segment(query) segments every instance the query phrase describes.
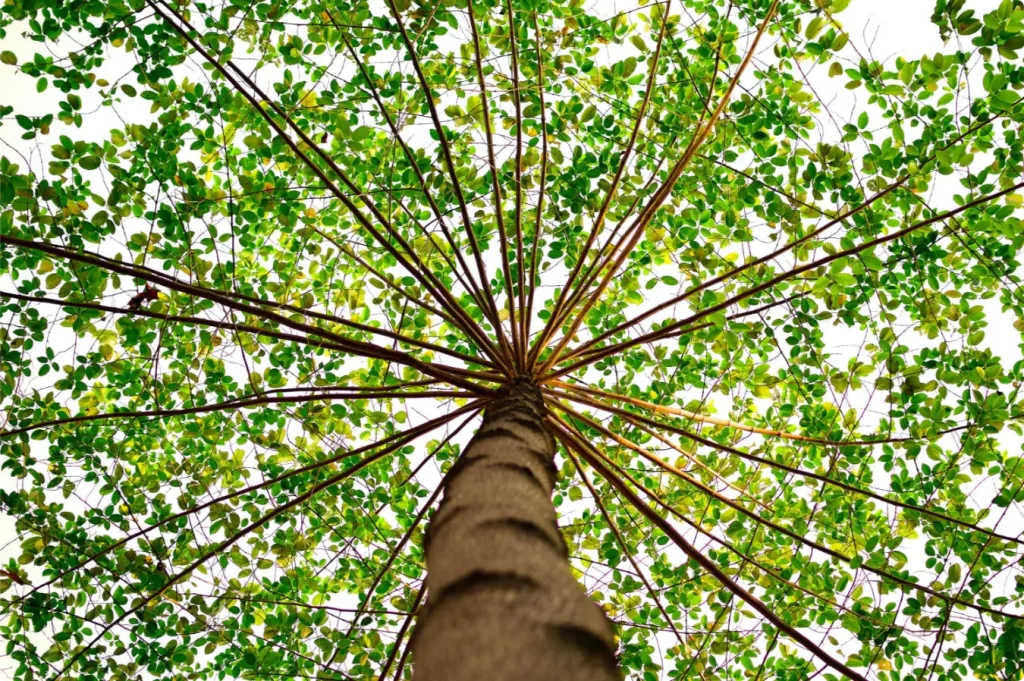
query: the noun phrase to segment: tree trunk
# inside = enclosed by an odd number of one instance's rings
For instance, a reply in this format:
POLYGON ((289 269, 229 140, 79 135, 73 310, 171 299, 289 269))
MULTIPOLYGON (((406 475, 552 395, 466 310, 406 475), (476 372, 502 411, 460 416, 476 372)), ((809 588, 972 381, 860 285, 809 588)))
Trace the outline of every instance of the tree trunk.
POLYGON ((591 601, 570 571, 567 548, 557 526, 555 511, 550 499, 557 473, 554 462, 555 442, 542 421, 546 410, 538 390, 524 380, 505 386, 485 413, 482 425, 450 473, 444 497, 427 530, 426 546, 428 598, 412 640, 415 681, 616 681, 621 678, 617 670, 611 626, 603 611, 591 601))

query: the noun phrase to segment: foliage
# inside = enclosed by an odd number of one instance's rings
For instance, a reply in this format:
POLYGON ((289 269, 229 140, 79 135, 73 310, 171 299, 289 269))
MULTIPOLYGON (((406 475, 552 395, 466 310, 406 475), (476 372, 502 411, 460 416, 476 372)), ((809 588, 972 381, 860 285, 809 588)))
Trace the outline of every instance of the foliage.
POLYGON ((39 101, 0 105, 7 151, 0 161, 0 364, 2 508, 18 539, 2 553, 3 636, 15 679, 406 678, 413 670, 404 653, 424 574, 422 532, 440 484, 497 385, 522 373, 542 384, 563 449, 555 499, 578 576, 617 623, 622 671, 634 679, 876 678, 881 680, 1019 679, 1024 651, 1020 427, 1024 301, 1018 270, 1024 154, 1024 2, 1007 0, 984 12, 961 0, 938 0, 928 28, 947 41, 942 52, 879 61, 842 27, 849 0, 680 0, 622 8, 573 0, 282 0, 276 1, 8 0, 0 10, 4 38, 3 75, 34 79, 39 101), (850 120, 824 93, 836 90, 856 103, 850 120))

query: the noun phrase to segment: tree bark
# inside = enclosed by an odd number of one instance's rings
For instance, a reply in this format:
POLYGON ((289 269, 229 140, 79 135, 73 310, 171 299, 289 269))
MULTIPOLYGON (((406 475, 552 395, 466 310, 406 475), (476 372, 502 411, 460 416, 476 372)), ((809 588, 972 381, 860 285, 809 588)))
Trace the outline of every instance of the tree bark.
POLYGON ((556 480, 555 441, 544 425, 545 406, 538 389, 523 379, 504 387, 485 414, 482 425, 450 473, 442 501, 427 530, 426 547, 428 601, 411 640, 415 681, 619 681, 611 624, 602 610, 590 600, 569 567, 567 548, 558 529, 555 510, 550 498, 556 480))

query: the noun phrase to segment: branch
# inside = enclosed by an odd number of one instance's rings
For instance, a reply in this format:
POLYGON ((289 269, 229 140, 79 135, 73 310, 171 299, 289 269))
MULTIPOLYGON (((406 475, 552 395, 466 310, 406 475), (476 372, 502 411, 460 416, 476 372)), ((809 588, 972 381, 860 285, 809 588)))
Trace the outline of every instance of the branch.
MULTIPOLYGON (((516 190, 514 214, 516 242, 516 252, 519 311, 519 339, 517 361, 517 368, 520 373, 526 372, 526 357, 528 341, 525 317, 526 304, 525 293, 525 265, 523 244, 522 215, 522 119, 518 59, 518 48, 516 38, 515 18, 511 0, 506 0, 506 12, 508 16, 511 63, 512 93, 515 112, 516 142, 516 149, 514 161, 514 168, 516 190)), ((510 320, 514 328, 516 320, 510 320)), ((512 295, 510 283, 509 297, 512 295)), ((513 328, 513 338, 516 333, 513 328)))
POLYGON ((86 651, 92 649, 110 629, 141 610, 176 584, 184 579, 197 568, 211 558, 223 552, 246 536, 292 508, 309 500, 317 493, 344 480, 388 453, 399 448, 402 443, 396 443, 388 448, 311 487, 304 493, 279 506, 222 542, 216 547, 206 552, 181 571, 171 577, 158 589, 103 627, 97 635, 69 659, 53 681, 58 681, 86 651))
MULTIPOLYGON (((175 10, 164 3, 170 13, 175 16, 176 21, 172 21, 156 4, 157 0, 147 0, 155 12, 215 68, 256 110, 279 135, 288 146, 345 206, 362 226, 416 279, 439 300, 447 301, 449 312, 456 317, 462 318, 464 323, 459 326, 469 335, 476 337, 484 350, 500 363, 502 359, 489 346, 486 336, 430 271, 420 263, 420 267, 414 267, 373 225, 358 208, 308 155, 289 137, 285 131, 269 114, 255 97, 249 92, 201 45, 182 26, 186 27, 193 33, 200 35, 190 23, 175 10)), ((332 160, 277 105, 264 94, 248 76, 229 60, 227 65, 273 108, 310 148, 320 156, 353 192, 357 193, 384 228, 416 259, 415 252, 376 207, 332 160)))
MULTIPOLYGON (((523 338, 528 346, 530 338, 537 280, 538 252, 543 226, 542 216, 544 204, 548 155, 548 147, 547 126, 544 95, 543 60, 543 51, 541 47, 541 35, 536 13, 533 13, 533 20, 536 38, 538 85, 537 89, 539 96, 542 148, 539 187, 533 242, 531 248, 530 277, 530 285, 526 311, 524 318, 524 329, 523 338)), ((532 354, 532 348, 526 361, 529 367, 529 358, 532 354)))
MULTIPOLYGON (((365 591, 366 597, 345 636, 350 638, 363 609, 370 604, 375 594, 377 586, 390 569, 392 565, 440 494, 446 486, 450 478, 451 472, 455 469, 453 465, 443 477, 422 507, 405 533, 390 554, 383 567, 378 571, 370 585, 365 591)), ((431 458, 461 430, 469 421, 468 419, 449 435, 426 457, 431 458)), ((415 611, 415 607, 411 609, 415 611)))
POLYGON ((672 1, 669 0, 662 14, 661 26, 658 36, 647 79, 644 95, 640 105, 632 131, 615 174, 583 247, 574 266, 562 288, 554 306, 552 313, 537 342, 531 349, 530 356, 531 366, 558 326, 567 294, 576 280, 591 248, 602 228, 609 209, 633 150, 652 94, 663 44, 669 22, 669 13, 672 1))
MULTIPOLYGON (((599 455, 602 461, 611 467, 620 475, 638 489, 642 489, 647 496, 669 513, 688 525, 701 534, 735 554, 743 560, 753 565, 778 581, 795 590, 800 591, 818 599, 831 606, 849 613, 864 621, 880 626, 888 627, 889 625, 848 608, 819 594, 786 579, 773 569, 760 563, 752 556, 739 549, 732 543, 716 536, 666 502, 630 474, 621 466, 595 448, 595 452, 599 455)), ((575 433, 579 434, 578 429, 572 429, 575 433)))
POLYGON ((54 256, 88 264, 121 274, 156 283, 183 293, 217 302, 229 308, 248 313, 306 333, 332 340, 348 352, 366 357, 390 360, 416 369, 427 375, 442 379, 475 393, 487 393, 486 389, 451 372, 450 368, 427 363, 401 352, 381 348, 365 342, 351 340, 339 335, 301 322, 297 322, 282 315, 247 304, 238 302, 219 292, 197 287, 167 278, 161 278, 125 265, 97 257, 91 254, 72 251, 49 244, 36 242, 11 235, 3 235, 3 243, 47 253, 54 256))
MULTIPOLYGON (((779 4, 779 0, 773 0, 748 50, 714 112, 703 127, 696 132, 687 147, 683 155, 670 172, 668 177, 631 227, 623 236, 622 241, 627 244, 621 249, 614 248, 609 255, 610 266, 596 289, 577 313, 569 331, 544 363, 538 373, 542 375, 551 369, 584 320, 586 315, 600 297, 625 259, 633 249, 656 212, 667 199, 676 182, 703 142, 711 132, 729 100, 739 79, 749 64, 764 33, 779 4), (613 259, 614 250, 619 250, 619 255, 613 259)), ((597 273, 606 268, 603 264, 596 271, 597 273)))
MULTIPOLYGON (((607 437, 636 452, 664 470, 704 491, 705 486, 684 471, 666 462, 649 451, 640 447, 593 420, 563 404, 552 402, 554 406, 565 413, 582 421, 607 437)), ((634 421, 623 415, 618 415, 632 425, 667 444, 693 463, 705 469, 727 486, 748 497, 755 503, 764 506, 759 500, 744 489, 738 488, 728 481, 717 471, 702 463, 666 438, 664 439, 655 431, 645 429, 634 421)), ((571 397, 548 391, 551 396, 565 399, 571 399, 571 397)))
POLYGON ((64 570, 45 582, 35 587, 11 604, 23 601, 36 592, 61 580, 68 575, 84 567, 110 552, 168 523, 237 497, 272 486, 290 477, 315 470, 384 445, 388 446, 387 450, 367 457, 364 462, 368 464, 379 459, 396 448, 404 446, 416 438, 450 422, 460 415, 469 412, 477 413, 486 406, 487 401, 479 399, 450 413, 354 450, 346 451, 266 480, 260 483, 236 490, 228 494, 212 499, 197 506, 171 515, 147 527, 125 537, 93 554, 73 567, 64 570))
POLYGON ((912 441, 911 437, 888 438, 876 440, 832 440, 802 435, 783 431, 752 426, 669 406, 660 405, 643 400, 619 395, 601 390, 555 380, 551 382, 566 389, 586 393, 592 396, 599 396, 623 402, 655 412, 683 417, 693 421, 723 426, 743 431, 803 442, 831 446, 869 446, 912 441))
MULTIPOLYGON (((257 327, 207 319, 153 312, 139 308, 130 309, 93 303, 79 302, 0 291, 0 297, 15 299, 33 303, 39 303, 84 309, 89 309, 127 316, 137 316, 158 319, 165 321, 210 326, 232 331, 239 331, 327 348, 348 351, 346 346, 315 341, 305 337, 292 334, 287 334, 257 327)), ((305 310, 281 303, 266 301, 247 295, 235 293, 224 293, 230 297, 244 300, 274 308, 292 310, 309 316, 388 338, 433 352, 444 354, 468 363, 492 367, 492 363, 485 358, 470 355, 427 342, 409 338, 388 330, 350 321, 324 314, 305 310)))
MULTIPOLYGON (((385 681, 385 680, 396 657, 398 649, 401 647, 401 642, 416 616, 421 601, 427 588, 423 585, 418 591, 411 608, 411 612, 407 615, 398 633, 393 647, 390 653, 379 677, 377 681, 385 681)), ((395 678, 398 681, 402 668, 401 663, 395 678)), ((403 653, 403 662, 406 657, 403 653)))
MULTIPOLYGON (((494 210, 499 233, 499 248, 501 255, 502 275, 504 279, 511 332, 512 356, 517 358, 521 344, 518 338, 514 299, 514 292, 510 269, 510 263, 504 217, 499 172, 495 157, 488 96, 481 58, 480 42, 473 10, 473 0, 468 0, 466 4, 474 49, 474 53, 485 134, 488 162, 491 173, 494 210)), ((501 341, 505 338, 500 326, 495 330, 501 341)))
POLYGON ((638 420, 654 428, 662 428, 696 442, 714 449, 732 454, 744 459, 796 475, 808 478, 900 508, 930 516, 936 520, 947 522, 1008 542, 1024 545, 1024 540, 1001 534, 927 508, 909 503, 891 499, 876 493, 809 471, 751 454, 730 446, 709 439, 692 432, 586 398, 577 396, 568 398, 573 401, 600 409, 610 413, 638 420))
MULTIPOLYGON (((400 145, 407 160, 415 175, 423 193, 448 243, 454 252, 457 260, 469 280, 468 288, 477 304, 484 313, 489 315, 490 311, 468 265, 463 258, 462 249, 456 244, 445 219, 430 190, 411 150, 400 134, 398 127, 387 110, 376 85, 371 78, 366 66, 359 58, 348 39, 342 34, 348 52, 357 65, 381 114, 387 123, 394 137, 400 145)), ((492 324, 498 324, 498 319, 491 319, 492 324)), ((333 16, 325 9, 333 22, 333 16)), ((453 266, 452 271, 458 273, 453 266)))
MULTIPOLYGON (((783 534, 798 543, 849 565, 853 559, 838 551, 809 539, 803 534, 762 517, 739 503, 720 494, 678 470, 672 468, 672 472, 678 475, 705 494, 757 523, 783 534)), ((863 563, 860 568, 868 572, 889 580, 909 589, 917 589, 949 603, 953 603, 977 610, 1024 621, 1024 615, 1017 615, 974 604, 943 593, 931 588, 891 574, 863 563)), ((657 461, 657 458, 624 439, 620 439, 599 426, 600 431, 607 433, 614 439, 652 460, 657 461)))
POLYGON ((499 318, 482 255, 472 227, 472 222, 457 174, 450 147, 438 114, 431 90, 423 72, 418 56, 394 0, 387 0, 388 5, 397 24, 422 90, 438 140, 441 146, 446 166, 458 203, 467 237, 475 259, 482 286, 490 308, 490 315, 495 324, 495 332, 500 338, 502 335, 501 327, 497 322, 499 318))
MULTIPOLYGON (((915 231, 1011 193, 1024 186, 1024 182, 1019 182, 1001 191, 976 199, 954 209, 927 219, 887 235, 875 238, 858 245, 791 269, 763 283, 748 289, 719 303, 699 311, 683 320, 671 323, 656 331, 645 334, 639 337, 603 348, 587 358, 547 375, 544 380, 557 378, 600 360, 602 358, 635 346, 670 336, 674 332, 697 320, 728 308, 738 302, 775 286, 802 273, 903 237, 915 231)), ((578 354, 584 349, 591 346, 594 341, 590 341, 573 354, 578 354)))
POLYGON ((472 393, 439 390, 408 393, 385 391, 371 392, 325 392, 311 395, 279 397, 253 397, 249 399, 235 399, 207 405, 147 411, 125 412, 115 412, 67 417, 49 421, 35 423, 28 426, 0 432, 0 439, 45 428, 76 423, 124 418, 129 419, 150 419, 172 417, 193 414, 217 412, 273 404, 286 403, 290 404, 323 401, 373 399, 378 398, 462 398, 473 397, 472 393))
POLYGON ((598 508, 621 548, 623 553, 633 567, 637 575, 676 638, 681 649, 685 649, 685 644, 673 621, 662 604, 657 592, 644 574, 606 508, 578 461, 568 449, 567 451, 580 477, 588 489, 598 508))
POLYGON ((866 678, 831 655, 794 627, 781 619, 775 612, 725 573, 717 564, 706 557, 686 540, 673 526, 647 506, 640 497, 603 465, 590 451, 591 446, 575 436, 558 418, 546 417, 554 432, 566 447, 574 450, 610 484, 614 487, 643 515, 674 542, 688 557, 699 565, 727 589, 749 605, 780 630, 799 643, 810 653, 838 672, 855 681, 867 681, 866 678))
MULTIPOLYGON (((660 304, 629 321, 618 325, 612 329, 597 336, 572 354, 577 355, 625 329, 640 323, 660 311, 668 308, 698 293, 754 267, 766 263, 815 238, 832 227, 858 214, 906 183, 912 176, 908 174, 900 177, 893 183, 874 194, 871 198, 833 218, 819 228, 771 253, 746 263, 698 285, 682 294, 660 304)), ((782 190, 775 189, 743 172, 726 164, 713 161, 787 198, 826 216, 824 212, 815 207, 798 200, 782 190)), ((970 127, 948 144, 942 147, 943 150, 959 143, 963 138, 987 125, 1005 113, 998 113, 970 127)), ((930 162, 936 156, 933 154, 923 162, 930 162)))

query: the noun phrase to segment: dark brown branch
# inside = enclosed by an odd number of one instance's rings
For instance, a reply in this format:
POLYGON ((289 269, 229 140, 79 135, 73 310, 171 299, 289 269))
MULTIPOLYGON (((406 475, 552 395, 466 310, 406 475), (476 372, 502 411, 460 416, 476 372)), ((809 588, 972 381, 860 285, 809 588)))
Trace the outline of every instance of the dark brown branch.
MULTIPOLYGON (((471 271, 463 256, 431 191, 411 149, 402 137, 398 128, 380 96, 378 88, 370 76, 366 66, 359 58, 348 39, 343 35, 343 40, 350 55, 357 65, 378 108, 389 127, 394 138, 398 141, 409 164, 417 178, 423 194, 458 262, 468 279, 470 293, 482 311, 489 316, 490 311, 471 271)), ((491 319, 492 324, 497 325, 500 320, 491 319)), ((453 273, 458 271, 452 266, 453 273)), ((329 10, 325 10, 330 15, 329 10)))
POLYGON ((647 79, 645 90, 631 134, 623 152, 617 169, 583 247, 572 270, 562 288, 554 306, 549 321, 542 330, 537 342, 531 349, 530 356, 531 368, 540 352, 551 338, 557 328, 563 312, 566 297, 575 282, 585 262, 587 256, 602 228, 613 199, 631 156, 652 94, 657 75, 661 52, 669 23, 669 12, 672 2, 668 1, 662 15, 661 27, 658 36, 647 79))
MULTIPOLYGON (((529 340, 526 334, 526 321, 524 239, 522 225, 522 209, 523 205, 522 182, 523 121, 522 116, 515 17, 511 0, 506 0, 506 12, 508 17, 511 61, 512 94, 515 112, 516 148, 514 159, 514 171, 516 191, 514 213, 518 290, 519 313, 518 327, 519 341, 517 348, 517 371, 521 374, 526 374, 526 350, 529 340)), ((509 283, 508 296, 512 297, 511 283, 509 283)), ((514 326, 516 320, 510 320, 514 326)))
POLYGON ((476 393, 488 393, 486 389, 451 372, 449 368, 427 363, 403 353, 382 348, 364 342, 351 340, 339 335, 301 322, 297 322, 277 313, 236 301, 222 293, 194 286, 170 279, 157 277, 129 266, 104 259, 87 253, 72 251, 54 245, 32 241, 11 235, 3 235, 4 244, 44 252, 54 256, 88 264, 118 273, 159 284, 185 294, 207 299, 233 309, 275 322, 284 326, 333 341, 347 352, 368 357, 389 360, 414 368, 429 376, 442 379, 476 393))
POLYGON ((559 359, 561 354, 611 281, 617 271, 633 249, 657 211, 668 198, 674 185, 701 145, 711 132, 729 100, 740 78, 749 64, 765 31, 779 4, 779 0, 773 0, 764 19, 758 29, 747 52, 715 110, 703 127, 697 130, 681 158, 669 173, 665 181, 631 227, 623 235, 620 244, 626 244, 621 248, 615 247, 609 254, 606 264, 597 267, 596 274, 607 268, 602 280, 577 312, 569 330, 538 371, 538 375, 544 375, 559 359), (619 254, 614 256, 617 249, 619 254))
MULTIPOLYGON (((231 331, 239 331, 327 348, 348 351, 344 346, 311 340, 307 337, 283 333, 251 326, 192 317, 153 312, 140 308, 129 309, 101 304, 72 301, 0 291, 0 297, 80 309, 89 309, 127 316, 133 315, 180 323, 209 326, 231 331)), ((316 318, 385 337, 433 352, 444 354, 462 361, 492 367, 492 363, 485 358, 473 356, 430 343, 409 338, 388 330, 350 321, 324 314, 304 310, 288 305, 263 300, 250 296, 234 293, 225 293, 224 295, 273 308, 291 310, 316 318)))
MULTIPOLYGON (((463 320, 459 327, 470 336, 476 337, 482 348, 501 364, 501 357, 495 354, 483 332, 425 266, 415 267, 380 233, 355 204, 295 142, 264 108, 257 99, 230 74, 188 31, 200 35, 192 25, 175 10, 163 3, 176 20, 172 21, 156 4, 157 0, 147 0, 157 14, 166 22, 240 93, 281 137, 284 142, 345 206, 362 226, 418 281, 440 301, 447 301, 447 311, 455 317, 463 320)), ((320 156, 353 192, 362 195, 361 191, 335 163, 282 110, 259 89, 251 79, 229 60, 227 65, 240 77, 276 111, 304 142, 320 156)), ((389 234, 402 244, 404 249, 415 257, 415 252, 384 216, 380 214, 372 200, 361 197, 367 207, 389 234)))
MULTIPOLYGON (((490 317, 495 320, 499 319, 497 309, 480 249, 473 228, 466 201, 457 174, 449 143, 435 105, 430 87, 426 80, 415 48, 410 39, 406 28, 394 0, 387 0, 389 8, 397 24, 422 90, 441 149, 457 201, 468 240, 475 259, 482 286, 490 309, 490 317)), ((499 338, 503 337, 501 325, 495 324, 495 333, 499 338)))
POLYGON ((669 504, 631 475, 621 466, 595 448, 594 451, 600 456, 601 460, 636 488, 641 490, 660 507, 704 536, 729 550, 743 560, 769 575, 774 579, 786 585, 791 588, 816 598, 835 608, 849 613, 864 621, 880 626, 889 626, 884 623, 860 613, 855 612, 846 607, 796 583, 786 579, 773 569, 759 562, 756 558, 741 550, 730 542, 721 538, 710 532, 692 519, 669 504))
MULTIPOLYGON (((820 552, 836 560, 849 564, 852 559, 841 552, 809 539, 805 534, 788 528, 761 516, 737 502, 717 492, 689 476, 676 469, 671 469, 674 473, 706 495, 742 514, 757 524, 762 525, 788 537, 799 544, 820 552)), ((860 569, 896 583, 907 589, 919 590, 949 603, 953 603, 981 611, 1024 621, 1024 615, 1017 615, 974 604, 943 593, 924 585, 919 584, 862 563, 860 569)), ((653 461, 658 462, 659 460, 623 438, 618 438, 602 427, 598 426, 599 431, 653 461)), ((565 410, 570 413, 580 416, 571 410, 565 410)))
MULTIPOLYGON (((243 488, 210 500, 192 508, 168 516, 147 527, 125 537, 93 554, 73 567, 64 570, 40 585, 36 586, 17 601, 23 601, 33 593, 53 584, 110 552, 168 523, 245 494, 269 487, 293 476, 319 469, 345 459, 385 445, 389 446, 389 452, 410 442, 417 437, 449 423, 461 414, 480 411, 487 404, 486 400, 475 401, 450 413, 354 450, 346 451, 266 480, 260 483, 243 488)), ((387 453, 378 453, 366 458, 368 463, 378 460, 387 453)))
MULTIPOLYGON (((903 175, 894 182, 876 193, 864 202, 836 216, 804 236, 766 255, 739 266, 723 274, 708 280, 686 291, 682 294, 662 303, 630 320, 618 325, 612 329, 599 335, 573 352, 572 356, 578 355, 625 329, 640 323, 657 313, 687 299, 696 294, 752 268, 770 261, 803 244, 817 237, 832 227, 856 215, 905 184, 910 179, 911 175, 903 175)), ((964 131, 941 149, 945 149, 957 144, 968 135, 984 127, 1003 114, 999 113, 978 123, 964 131)), ((775 192, 814 210, 823 216, 827 215, 815 207, 800 201, 780 190, 772 188, 741 171, 725 164, 720 164, 775 192)), ((929 162, 934 158, 934 154, 924 161, 929 162)))
POLYGON ((439 390, 405 393, 388 391, 368 392, 324 392, 305 396, 255 397, 248 399, 236 399, 208 405, 157 410, 128 412, 115 412, 67 417, 33 424, 12 430, 0 431, 0 439, 6 438, 40 429, 70 424, 115 419, 156 419, 203 413, 209 413, 275 404, 292 404, 325 401, 374 399, 379 398, 389 399, 430 398, 462 398, 473 397, 472 393, 439 390))
MULTIPOLYGON (((426 591, 426 587, 422 586, 418 591, 411 608, 411 612, 407 615, 396 637, 395 642, 377 681, 385 681, 386 678, 401 646, 401 642, 412 623, 416 617, 419 606, 426 591)), ((399 681, 403 665, 400 663, 395 677, 396 681, 399 681)), ((410 647, 406 646, 403 653, 402 662, 405 660, 405 655, 408 651, 410 647)))
POLYGON ((366 458, 345 470, 311 487, 307 491, 276 507, 272 510, 202 555, 185 568, 169 578, 163 585, 107 624, 92 640, 71 657, 54 679, 56 681, 66 673, 85 652, 97 644, 110 629, 141 610, 176 584, 184 579, 206 561, 234 545, 243 538, 289 510, 307 501, 319 492, 344 480, 370 464, 402 446, 402 443, 396 443, 372 456, 366 458))
POLYGON ((829 446, 870 446, 911 441, 915 438, 908 437, 884 438, 876 440, 832 440, 802 435, 774 429, 755 427, 725 419, 708 416, 670 406, 662 405, 601 390, 554 380, 555 385, 573 391, 583 392, 594 398, 603 397, 616 401, 624 402, 657 413, 662 413, 685 418, 692 422, 708 423, 738 430, 796 441, 829 446))
POLYGON ((775 626, 827 665, 854 681, 868 681, 865 677, 849 667, 816 644, 808 637, 791 625, 785 622, 770 608, 725 573, 716 563, 705 556, 687 541, 673 526, 655 512, 634 492, 608 469, 590 450, 591 446, 568 429, 560 420, 549 416, 548 422, 565 447, 572 449, 601 475, 608 483, 619 491, 642 515, 670 538, 683 552, 732 593, 745 602, 775 626))
MULTIPOLYGON (((360 611, 371 603, 380 582, 387 573, 423 519, 447 484, 452 470, 456 470, 453 466, 437 485, 413 520, 409 527, 395 547, 390 553, 383 567, 378 571, 370 585, 365 591, 366 597, 360 607, 360 611)), ((433 457, 444 446, 467 424, 468 419, 443 440, 429 455, 428 459, 433 457)), ((345 636, 350 637, 359 618, 358 613, 345 636)))
MULTIPOLYGON (((524 320, 524 331, 523 336, 528 347, 531 334, 531 329, 535 298, 535 291, 537 284, 538 251, 543 228, 543 215, 548 157, 548 143, 546 113, 546 105, 544 96, 543 57, 543 51, 541 45, 541 35, 536 13, 533 14, 533 21, 536 38, 538 88, 540 112, 542 149, 538 197, 536 209, 534 236, 531 248, 529 295, 524 320)), ((527 366, 530 362, 528 352, 527 366)), ((520 267, 525 267, 525 263, 521 263, 520 267)))
MULTIPOLYGON (((1011 193, 1024 186, 1024 182, 1019 182, 1001 191, 976 199, 954 209, 927 219, 887 235, 870 240, 861 244, 791 269, 769 280, 733 296, 722 302, 701 310, 683 320, 671 323, 656 331, 645 334, 639 337, 608 346, 588 357, 556 371, 546 376, 545 381, 563 376, 608 356, 618 353, 635 346, 670 336, 674 332, 702 318, 726 309, 740 301, 766 290, 803 273, 874 247, 903 237, 919 229, 947 219, 963 212, 1011 193)), ((580 351, 592 345, 593 340, 573 353, 578 355, 580 351)))
POLYGON ((657 592, 642 571, 633 554, 604 504, 601 500, 599 495, 576 458, 568 449, 567 451, 579 476, 589 491, 605 521, 628 560, 653 601, 674 635, 681 649, 685 649, 685 644, 681 635, 670 616, 662 604, 657 592))
MULTIPOLYGON (((499 234, 499 248, 501 255, 501 267, 505 285, 510 326, 511 346, 511 357, 518 357, 520 342, 517 331, 514 288, 511 276, 508 243, 504 218, 499 170, 496 161, 488 95, 481 57, 480 41, 473 9, 473 2, 469 1, 466 5, 474 50, 474 54, 486 143, 488 164, 490 168, 495 217, 499 234)), ((504 337, 500 326, 497 330, 500 340, 504 337)))
POLYGON ((936 520, 947 522, 1008 542, 1024 545, 1024 540, 998 533, 921 506, 892 499, 862 488, 816 473, 748 453, 731 446, 717 442, 687 430, 584 397, 562 394, 561 397, 620 416, 627 416, 646 424, 655 429, 664 429, 703 445, 724 452, 795 475, 812 479, 886 504, 929 516, 936 520))

